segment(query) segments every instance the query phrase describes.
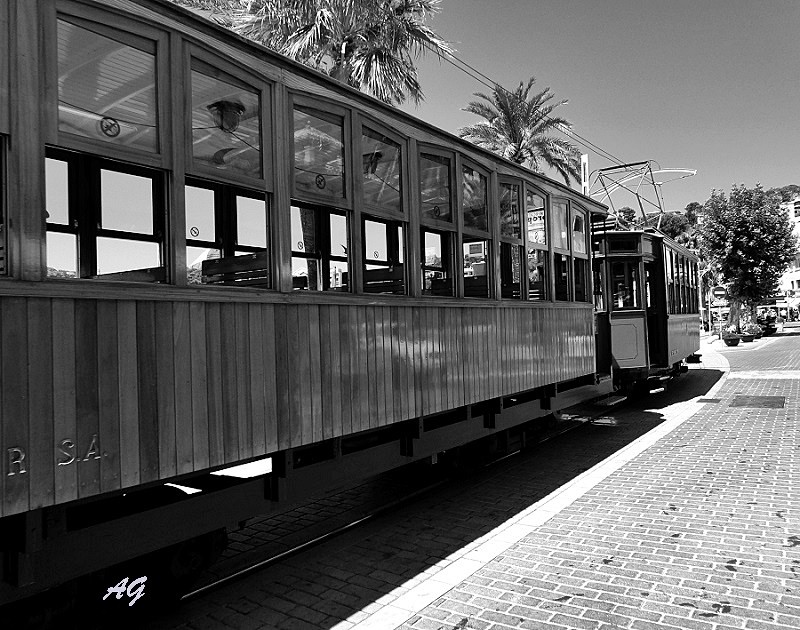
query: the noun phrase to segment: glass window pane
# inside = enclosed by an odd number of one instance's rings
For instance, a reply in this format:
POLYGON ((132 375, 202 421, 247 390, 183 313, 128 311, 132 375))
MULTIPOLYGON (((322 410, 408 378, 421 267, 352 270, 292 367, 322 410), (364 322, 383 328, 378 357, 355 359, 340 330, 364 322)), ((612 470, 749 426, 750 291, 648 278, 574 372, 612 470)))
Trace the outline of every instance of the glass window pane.
POLYGON ((152 235, 154 231, 153 220, 153 179, 146 177, 102 169, 101 174, 101 198, 100 223, 103 230, 113 230, 152 235))
POLYGON ((545 198, 528 189, 526 192, 527 234, 528 242, 546 246, 547 242, 547 235, 545 223, 545 198))
POLYGON ((47 232, 47 276, 55 278, 78 278, 77 235, 54 232, 47 232))
POLYGON ((303 253, 307 255, 315 255, 317 250, 316 233, 316 213, 314 210, 302 207, 292 206, 291 211, 291 226, 292 250, 299 253, 303 253))
POLYGON ((424 232, 423 251, 423 258, 425 266, 438 269, 442 267, 443 257, 442 235, 432 232, 424 232))
POLYGON ((576 213, 573 219, 572 239, 573 249, 574 253, 586 254, 586 229, 585 216, 581 213, 576 213))
POLYGON ((453 296, 453 280, 451 272, 451 267, 447 245, 448 241, 445 235, 434 232, 423 230, 422 273, 422 295, 453 296))
POLYGON ((212 243, 216 241, 215 215, 215 194, 213 190, 194 186, 185 186, 186 240, 198 240, 212 243))
POLYGON ((593 262, 593 283, 594 305, 596 311, 606 311, 605 296, 605 263, 601 260, 597 260, 593 262))
POLYGON ((519 199, 519 186, 513 184, 501 183, 500 190, 501 235, 513 238, 521 238, 520 214, 519 199))
POLYGON ((107 274, 142 269, 148 269, 160 267, 160 246, 156 243, 114 238, 98 237, 97 242, 97 275, 107 274))
POLYGON ((452 222, 450 168, 450 160, 445 157, 422 153, 420 157, 420 178, 422 213, 422 217, 452 222))
POLYGON ((638 264, 619 261, 611 264, 611 279, 613 290, 613 307, 618 310, 623 309, 635 309, 640 307, 638 272, 638 264))
POLYGON ((243 246, 267 249, 267 206, 265 200, 236 195, 237 219, 237 244, 243 246))
POLYGON ((465 237, 463 244, 463 263, 464 293, 465 297, 481 297, 486 298, 490 297, 489 272, 488 266, 489 254, 489 243, 485 240, 465 237))
POLYGON ((347 216, 338 214, 330 214, 330 253, 332 257, 338 257, 347 258, 348 254, 348 239, 347 216))
POLYGON ((345 197, 344 176, 344 135, 342 118, 320 112, 313 112, 297 106, 294 111, 294 174, 295 186, 298 193, 308 193, 318 196, 340 199, 345 197))
POLYGON ((396 222, 382 222, 365 219, 363 223, 364 239, 364 292, 381 293, 405 294, 405 274, 403 262, 404 254, 404 241, 402 225, 396 222))
POLYGON ((320 262, 316 259, 310 258, 292 257, 292 268, 293 290, 310 290, 317 291, 322 289, 320 282, 321 277, 320 272, 320 262))
POLYGON ((575 301, 580 302, 586 302, 588 293, 587 290, 587 271, 586 273, 587 261, 584 259, 574 259, 575 296, 575 301))
POLYGON ((533 247, 528 247, 528 298, 531 300, 546 300, 548 296, 548 286, 549 284, 547 270, 547 252, 533 247))
POLYGON ((190 246, 186 248, 187 266, 187 281, 191 284, 200 284, 203 282, 202 277, 202 264, 204 260, 218 259, 222 256, 219 249, 204 247, 196 247, 190 246))
POLYGON ((401 198, 401 148, 399 144, 377 132, 364 127, 362 137, 362 166, 363 198, 365 203, 396 211, 402 211, 401 198))
POLYGON ((463 176, 463 214, 465 227, 483 231, 488 231, 487 209, 488 205, 487 198, 487 178, 467 165, 462 166, 463 176))
POLYGON ((224 171, 230 171, 256 178, 261 178, 261 123, 260 100, 257 92, 210 77, 193 69, 192 77, 192 154, 195 164, 224 171))
POLYGON ((521 265, 521 248, 517 245, 506 243, 501 243, 501 297, 507 299, 521 299, 521 278, 522 274, 521 265))
POLYGON ((389 256, 387 234, 387 225, 369 220, 364 221, 365 258, 365 262, 376 261, 389 261, 389 256))
POLYGON ((59 131, 152 152, 158 151, 155 64, 155 55, 103 36, 60 19, 58 25, 58 73, 59 131))
POLYGON ((552 204, 552 229, 553 247, 567 250, 569 249, 568 230, 568 206, 566 202, 560 201, 554 201, 552 204))
POLYGON ((555 300, 568 301, 570 298, 569 284, 570 276, 570 257, 560 254, 554 254, 555 295, 555 300))
POLYGON ((64 161, 46 158, 46 202, 47 222, 63 225, 69 225, 68 200, 69 191, 68 182, 68 163, 64 161))

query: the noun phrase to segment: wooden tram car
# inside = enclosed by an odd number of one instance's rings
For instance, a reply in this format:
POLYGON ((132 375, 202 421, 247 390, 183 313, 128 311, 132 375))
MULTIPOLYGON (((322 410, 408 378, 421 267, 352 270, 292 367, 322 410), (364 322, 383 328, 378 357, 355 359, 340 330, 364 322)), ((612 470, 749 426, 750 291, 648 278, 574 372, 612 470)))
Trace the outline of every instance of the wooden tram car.
MULTIPOLYGON (((4 0, 0 5, 0 138, 2 221, 0 296, 0 605, 158 549, 182 550, 186 544, 303 496, 486 438, 509 447, 524 442, 533 421, 576 402, 612 391, 611 358, 595 349, 593 290, 589 225, 607 209, 572 189, 499 158, 160 0, 4 0), (240 474, 243 464, 256 465, 256 472, 240 474)), ((664 247, 656 236, 639 236, 641 241, 664 247)), ((624 321, 610 310, 612 331, 624 321)))
POLYGON ((593 229, 592 240, 593 271, 596 300, 598 366, 612 364, 615 388, 654 387, 686 370, 685 359, 695 354, 699 348, 699 280, 696 256, 665 235, 655 230, 607 230, 604 222, 593 229))

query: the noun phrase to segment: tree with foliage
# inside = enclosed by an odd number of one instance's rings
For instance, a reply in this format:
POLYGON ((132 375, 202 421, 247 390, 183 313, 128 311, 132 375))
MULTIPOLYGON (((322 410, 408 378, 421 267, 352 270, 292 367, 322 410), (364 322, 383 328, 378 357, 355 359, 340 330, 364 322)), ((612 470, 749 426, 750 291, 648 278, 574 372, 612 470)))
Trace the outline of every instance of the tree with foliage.
POLYGON ((390 104, 401 104, 409 98, 417 104, 423 99, 423 93, 418 80, 415 62, 428 50, 440 55, 451 52, 449 45, 424 23, 426 19, 437 12, 440 0, 171 0, 177 4, 203 12, 240 34, 390 104))
POLYGON ((460 128, 457 135, 518 164, 524 164, 536 172, 541 172, 544 165, 554 169, 561 175, 566 183, 580 180, 580 151, 566 139, 552 137, 552 132, 571 129, 571 125, 566 119, 551 114, 559 105, 567 104, 566 100, 551 102, 554 96, 549 87, 531 96, 531 91, 536 79, 531 77, 526 86, 522 81, 513 93, 496 84, 491 94, 475 93, 482 101, 471 101, 463 110, 482 117, 482 121, 460 128))
POLYGON ((782 187, 769 189, 766 193, 774 193, 780 195, 782 203, 794 200, 796 197, 800 196, 800 186, 795 184, 791 184, 782 187))
POLYGON ((636 222, 637 218, 637 211, 632 208, 628 206, 625 206, 616 211, 617 216, 621 218, 625 224, 629 226, 633 226, 636 222))
POLYGON ((710 266, 711 274, 727 286, 731 302, 730 323, 738 328, 743 306, 750 320, 755 321, 757 305, 772 295, 778 288, 780 278, 797 254, 798 244, 787 213, 780 209, 780 196, 766 193, 759 184, 750 190, 743 185, 734 185, 728 197, 721 191, 714 191, 703 207, 704 221, 699 231, 701 251, 710 266))
POLYGON ((685 215, 671 212, 653 216, 648 219, 648 224, 652 227, 657 227, 663 233, 673 239, 677 239, 681 235, 685 234, 689 227, 689 223, 685 215))
POLYGON ((684 216, 686 217, 689 226, 692 227, 696 226, 698 221, 698 217, 702 212, 703 205, 697 202, 691 202, 685 206, 684 216))

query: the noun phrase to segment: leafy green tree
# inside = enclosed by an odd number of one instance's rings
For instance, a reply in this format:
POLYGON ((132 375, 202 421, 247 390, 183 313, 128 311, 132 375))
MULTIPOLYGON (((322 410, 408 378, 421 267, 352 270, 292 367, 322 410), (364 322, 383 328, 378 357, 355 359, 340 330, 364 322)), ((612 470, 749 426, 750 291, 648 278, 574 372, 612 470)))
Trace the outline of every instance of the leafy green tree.
POLYGON ((531 95, 531 90, 536 80, 531 76, 526 86, 522 81, 512 93, 496 84, 491 94, 474 93, 482 101, 471 101, 463 110, 479 116, 485 120, 458 129, 458 135, 513 162, 526 165, 536 172, 541 172, 544 165, 556 170, 567 183, 580 180, 580 151, 567 140, 551 136, 553 132, 571 129, 571 125, 565 118, 551 115, 558 106, 566 104, 566 100, 551 102, 554 97, 549 87, 538 93, 531 95))
POLYGON ((689 226, 692 227, 696 226, 698 219, 698 215, 702 213, 702 204, 695 202, 690 202, 685 208, 684 215, 686 218, 689 226))
POLYGON ((415 62, 428 50, 440 55, 451 52, 450 46, 425 24, 425 19, 439 11, 440 0, 171 0, 177 4, 211 13, 218 21, 244 36, 390 104, 401 104, 409 98, 417 104, 423 99, 423 92, 418 80, 415 62))
POLYGON ((659 230, 671 238, 676 239, 681 235, 685 234, 689 227, 689 223, 687 219, 684 215, 675 213, 664 213, 660 215, 660 224, 658 215, 648 218, 648 224, 652 227, 658 227, 659 230))
POLYGON ((630 207, 624 206, 617 211, 617 215, 628 225, 631 226, 635 224, 637 220, 637 211, 630 207))
POLYGON ((701 250, 710 267, 711 274, 727 286, 731 301, 730 322, 738 327, 743 306, 751 319, 755 321, 755 310, 758 303, 773 295, 779 285, 780 278, 797 254, 798 244, 787 213, 780 210, 780 199, 778 195, 766 193, 759 184, 750 190, 743 185, 734 185, 727 199, 722 191, 712 191, 712 196, 703 204, 704 221, 699 231, 701 250))
POLYGON ((782 187, 770 189, 766 192, 779 194, 782 202, 786 202, 794 200, 796 197, 800 196, 800 186, 795 184, 791 184, 782 187))

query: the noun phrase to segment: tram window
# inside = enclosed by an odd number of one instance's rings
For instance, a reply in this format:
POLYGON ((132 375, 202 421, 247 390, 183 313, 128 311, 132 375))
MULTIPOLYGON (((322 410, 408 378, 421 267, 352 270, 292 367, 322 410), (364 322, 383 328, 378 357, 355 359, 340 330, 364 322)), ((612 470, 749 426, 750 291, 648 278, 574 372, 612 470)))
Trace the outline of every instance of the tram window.
POLYGON ((257 90, 237 84, 233 79, 223 81, 200 71, 205 66, 194 60, 191 75, 192 105, 191 119, 192 131, 192 156, 195 164, 198 168, 230 172, 260 179, 262 174, 261 129, 260 99, 257 90))
POLYGON ((270 288, 271 278, 268 245, 267 204, 262 194, 248 192, 226 185, 191 180, 185 189, 187 262, 187 279, 190 284, 203 283, 270 288))
POLYGON ((334 211, 324 207, 295 204, 291 207, 292 268, 293 290, 328 291, 349 291, 348 242, 348 219, 346 213, 334 211))
POLYGON ((159 171, 131 166, 125 167, 90 156, 50 150, 46 163, 47 237, 48 277, 99 277, 145 281, 165 281, 165 270, 161 262, 163 245, 163 176, 159 171))
POLYGON ((363 199, 366 204, 398 212, 402 212, 401 145, 382 134, 365 127, 362 132, 362 173, 363 199))
POLYGON ((517 239, 522 239, 520 220, 519 186, 515 184, 500 183, 500 228, 501 236, 517 239))
POLYGON ((488 215, 487 178, 482 174, 464 163, 462 170, 463 213, 464 227, 485 232, 488 231, 488 215))
POLYGON ((423 218, 452 222, 450 159, 443 156, 420 153, 420 165, 421 213, 423 218))
POLYGON ((528 189, 525 196, 527 231, 527 239, 529 244, 535 244, 544 247, 547 245, 547 236, 545 218, 545 199, 540 195, 529 189, 528 189))
POLYGON ((573 218, 572 238, 573 252, 579 254, 586 254, 586 224, 584 215, 580 212, 576 212, 573 218))
POLYGON ((522 299, 522 256, 523 248, 517 245, 503 242, 500 246, 501 288, 501 297, 505 299, 522 299))
POLYGON ((574 273, 575 301, 580 302, 586 302, 588 298, 587 273, 587 260, 578 258, 574 258, 574 273))
POLYGON ((531 247, 529 247, 527 259, 528 265, 528 300, 548 300, 548 295, 549 277, 547 271, 547 251, 531 247))
POLYGON ((395 221, 387 221, 370 218, 364 218, 362 226, 363 230, 364 248, 363 256, 364 264, 363 274, 364 292, 370 293, 405 294, 406 290, 404 256, 404 229, 402 223, 395 221))
POLYGON ((552 204, 552 229, 553 247, 569 251, 568 212, 568 204, 564 201, 554 201, 552 204))
POLYGON ((422 294, 434 296, 450 296, 454 295, 452 268, 450 252, 450 233, 422 229, 422 246, 423 246, 421 267, 422 271, 422 294))
POLYGON ((593 263, 593 285, 594 307, 596 311, 606 311, 605 290, 605 268, 603 260, 595 260, 593 263))
POLYGON ((611 264, 611 281, 613 289, 613 306, 614 310, 636 309, 640 308, 639 282, 638 263, 621 261, 616 261, 611 264))
POLYGON ((345 181, 344 168, 345 164, 344 119, 340 116, 296 106, 294 110, 294 178, 296 193, 342 200, 345 196, 345 181))
POLYGON ((153 152, 158 151, 158 127, 156 97, 156 43, 120 34, 118 39, 105 36, 62 19, 58 19, 58 123, 59 131, 102 142, 153 152))
POLYGON ((489 279, 489 244, 487 240, 465 236, 462 243, 463 257, 463 266, 464 296, 469 297, 487 298, 491 297, 489 279))
POLYGON ((553 258, 554 262, 555 290, 555 300, 568 301, 570 298, 570 257, 559 253, 555 253, 553 258))

